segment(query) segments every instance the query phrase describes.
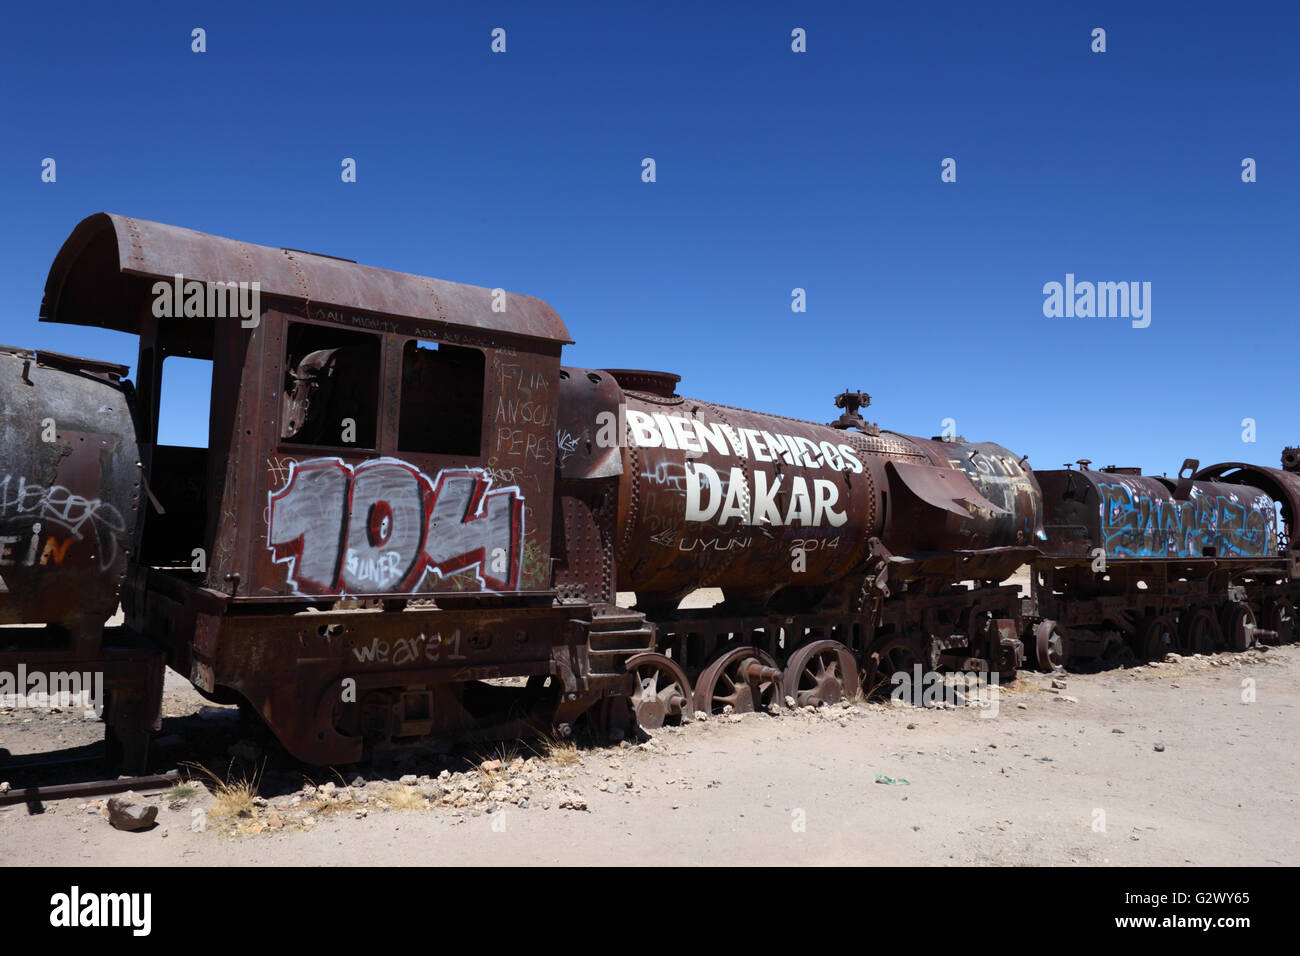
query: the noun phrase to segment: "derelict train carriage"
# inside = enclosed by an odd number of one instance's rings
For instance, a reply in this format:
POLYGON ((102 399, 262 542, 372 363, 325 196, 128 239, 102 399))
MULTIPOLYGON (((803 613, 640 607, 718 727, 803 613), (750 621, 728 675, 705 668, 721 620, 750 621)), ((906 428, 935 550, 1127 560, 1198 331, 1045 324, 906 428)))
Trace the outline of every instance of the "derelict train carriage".
POLYGON ((537 299, 511 294, 507 313, 492 311, 492 291, 368 268, 321 256, 244 244, 138 220, 102 215, 83 221, 62 249, 50 273, 42 319, 110 328, 139 335, 137 517, 118 537, 131 558, 122 593, 127 629, 165 649, 167 662, 216 701, 245 703, 261 716, 293 755, 315 764, 356 761, 365 745, 517 730, 528 717, 563 726, 613 695, 625 702, 633 687, 620 656, 593 650, 590 635, 612 629, 630 653, 651 648, 651 628, 591 602, 557 602, 551 568, 560 348, 569 335, 556 313, 537 299), (168 359, 177 355, 213 363, 208 448, 180 448, 157 442, 160 403, 166 402, 168 359), (262 297, 256 324, 232 318, 156 317, 154 283, 258 280, 262 297), (503 694, 482 679, 532 677, 529 694, 503 694))
POLYGON ((0 626, 0 649, 0 669, 96 670, 104 673, 111 752, 139 766, 158 722, 164 661, 209 697, 256 713, 294 756, 309 763, 350 763, 378 750, 544 729, 567 734, 580 718, 600 729, 651 727, 703 711, 836 701, 915 666, 1012 673, 1028 657, 1038 665, 1292 638, 1300 555, 1292 548, 1300 506, 1300 466, 1217 465, 1175 482, 1112 471, 1033 472, 1024 459, 995 444, 913 438, 882 430, 860 416, 868 396, 842 393, 839 419, 825 426, 681 397, 669 373, 562 367, 565 323, 542 301, 102 213, 80 223, 57 256, 47 282, 41 320, 111 328, 139 336, 138 382, 117 365, 22 349, 0 349, 0 626), (177 357, 211 362, 212 384, 206 447, 170 447, 157 441, 177 357), (719 587, 725 600, 713 608, 682 609, 682 597, 699 587, 719 587), (1035 570, 1029 598, 1006 580, 1025 563, 1035 570), (120 598, 125 625, 104 628, 120 598), (618 607, 617 591, 635 591, 635 608, 618 607))

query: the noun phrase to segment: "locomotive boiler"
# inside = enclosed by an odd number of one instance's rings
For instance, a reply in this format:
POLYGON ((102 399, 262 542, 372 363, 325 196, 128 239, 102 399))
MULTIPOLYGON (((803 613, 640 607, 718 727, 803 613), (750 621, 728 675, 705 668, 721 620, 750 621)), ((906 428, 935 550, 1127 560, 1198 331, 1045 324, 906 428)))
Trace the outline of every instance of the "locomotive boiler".
POLYGON ((865 565, 875 538, 895 555, 976 550, 1028 543, 1041 535, 1041 506, 1032 475, 1015 465, 1015 457, 998 446, 922 440, 881 431, 855 414, 865 396, 854 396, 853 411, 829 426, 682 398, 674 393, 675 375, 617 370, 609 371, 623 390, 618 413, 627 421, 620 500, 619 588, 636 592, 644 607, 674 605, 688 592, 702 586, 720 587, 735 606, 765 607, 785 589, 794 589, 805 603, 847 602, 833 590, 865 565))
POLYGON ((869 678, 920 663, 1012 672, 1022 659, 1019 591, 1000 583, 1029 558, 1042 536, 1042 502, 1034 477, 1019 458, 996 444, 920 439, 883 431, 859 415, 869 396, 845 392, 835 400, 844 413, 827 425, 729 407, 676 394, 677 375, 639 370, 566 370, 561 395, 562 474, 602 476, 601 498, 618 502, 607 514, 601 546, 612 551, 617 588, 636 595, 636 605, 656 626, 658 650, 631 661, 647 691, 638 698, 642 723, 718 708, 753 709, 790 697, 803 702, 832 701, 856 692, 863 663, 869 678), (710 609, 680 607, 684 596, 701 587, 718 588, 725 599, 710 609), (653 714, 646 713, 651 690, 663 700, 653 714))

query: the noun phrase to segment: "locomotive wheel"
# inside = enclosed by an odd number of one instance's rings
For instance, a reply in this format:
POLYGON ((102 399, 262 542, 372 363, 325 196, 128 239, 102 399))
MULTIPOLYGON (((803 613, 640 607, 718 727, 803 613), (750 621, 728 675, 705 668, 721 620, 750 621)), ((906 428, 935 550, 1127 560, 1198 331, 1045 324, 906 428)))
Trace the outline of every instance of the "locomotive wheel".
POLYGON ((900 672, 907 673, 909 680, 914 679, 914 666, 921 665, 923 673, 927 669, 918 640, 905 637, 888 639, 870 652, 865 661, 866 678, 865 682, 867 697, 878 700, 889 696, 892 676, 900 672))
POLYGON ((1224 616, 1223 632, 1229 649, 1237 652, 1244 651, 1257 643, 1255 637, 1256 618, 1249 605, 1242 603, 1229 604, 1224 616))
POLYGON ((1177 621, 1175 615, 1162 615, 1154 618, 1146 626, 1143 636, 1142 650, 1146 660, 1162 661, 1167 653, 1178 650, 1180 646, 1178 638, 1177 621))
POLYGON ((1184 626, 1183 647, 1187 649, 1184 653, 1194 653, 1206 654, 1213 653, 1223 642, 1223 632, 1213 611, 1202 608, 1192 613, 1184 626))
POLYGON ((783 679, 784 696, 793 698, 799 707, 836 703, 847 697, 851 698, 857 694, 859 687, 858 669, 851 652, 845 645, 833 640, 818 640, 798 648, 787 663, 783 679))
POLYGON ((1280 644, 1288 644, 1297 640, 1296 611, 1292 603, 1285 597, 1277 597, 1271 603, 1266 617, 1268 629, 1276 632, 1278 636, 1276 640, 1280 644))
POLYGON ((1035 640, 1036 662, 1039 669, 1043 671, 1051 671, 1064 664, 1065 656, 1063 640, 1053 621, 1043 620, 1035 629, 1035 640))
POLYGON ((738 646, 725 651, 703 670, 697 679, 695 691, 695 705, 698 709, 714 714, 722 713, 727 705, 736 713, 754 712, 779 702, 781 691, 781 673, 770 656, 761 650, 748 646, 738 646))
POLYGON ((625 665, 628 671, 636 674, 639 687, 632 700, 638 723, 645 729, 658 729, 666 723, 675 724, 691 717, 695 710, 690 682, 682 668, 672 658, 656 653, 642 653, 629 658, 625 665))

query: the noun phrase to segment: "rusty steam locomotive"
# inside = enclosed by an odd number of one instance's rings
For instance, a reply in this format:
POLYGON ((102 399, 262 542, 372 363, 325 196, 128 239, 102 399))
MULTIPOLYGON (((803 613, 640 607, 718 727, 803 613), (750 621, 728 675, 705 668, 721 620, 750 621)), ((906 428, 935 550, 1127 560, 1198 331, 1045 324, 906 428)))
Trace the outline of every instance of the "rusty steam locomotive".
POLYGON ((1300 594, 1300 453, 1288 448, 1281 468, 1187 462, 1176 481, 1118 468, 1038 471, 998 444, 910 437, 885 431, 860 416, 868 396, 844 392, 837 420, 823 425, 683 398, 671 373, 562 366, 568 330, 553 309, 535 298, 376 269, 321 255, 259 246, 103 213, 80 222, 57 255, 47 281, 40 320, 113 329, 139 336, 136 383, 118 365, 17 347, 0 350, 0 670, 94 671, 105 675, 107 736, 117 757, 139 766, 158 723, 165 665, 188 677, 205 697, 255 713, 297 759, 319 764, 356 762, 365 752, 546 727, 565 734, 579 721, 657 725, 702 711, 754 710, 789 697, 802 705, 839 699, 912 666, 1010 673, 1027 662, 1043 668, 1294 639, 1294 603, 1300 594), (171 356, 210 361, 212 385, 207 447, 178 447, 158 442, 171 356), (721 604, 688 610, 681 599, 698 588, 720 588, 721 604), (1024 565, 1032 570, 1029 595, 1007 580, 1024 565), (120 604, 125 623, 105 626, 120 604))

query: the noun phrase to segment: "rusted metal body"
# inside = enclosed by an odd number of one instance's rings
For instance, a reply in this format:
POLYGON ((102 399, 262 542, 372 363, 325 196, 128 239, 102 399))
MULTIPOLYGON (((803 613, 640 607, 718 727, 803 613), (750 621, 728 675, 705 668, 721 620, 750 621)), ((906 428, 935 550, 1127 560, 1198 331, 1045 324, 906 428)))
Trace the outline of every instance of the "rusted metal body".
POLYGON ((1115 471, 1079 470, 1038 472, 1048 506, 1045 549, 1052 554, 1092 558, 1094 549, 1101 547, 1108 561, 1161 558, 1257 558, 1277 555, 1277 535, 1274 500, 1256 487, 1186 478, 1176 481, 1115 471))
MULTIPOLYGON (((655 622, 662 653, 695 682, 695 706, 708 709, 719 681, 727 685, 712 705, 737 707, 731 682, 747 648, 792 671, 774 685, 797 688, 806 700, 827 698, 830 682, 856 684, 859 666, 870 669, 873 647, 903 634, 932 662, 1011 670, 1024 658, 1018 637, 1020 601, 1016 588, 997 585, 1027 560, 1041 535, 1041 500, 1031 472, 999 445, 919 439, 881 431, 856 413, 868 396, 848 392, 836 401, 846 412, 828 426, 680 397, 673 374, 640 370, 567 370, 571 385, 561 406, 561 431, 579 439, 566 468, 605 482, 604 501, 617 489, 617 523, 611 527, 606 507, 601 535, 590 535, 591 553, 607 554, 612 533, 618 589, 636 592, 637 606, 655 622), (721 589, 724 604, 708 610, 678 610, 680 598, 701 586, 721 589), (958 581, 981 589, 975 599, 958 581)), ((651 688, 680 685, 680 676, 659 662, 645 670, 651 688)), ((767 694, 758 681, 741 698, 753 705, 767 694)), ((643 717, 661 721, 663 708, 654 703, 643 717)))
POLYGON ((1281 526, 1277 528, 1279 535, 1278 553, 1287 561, 1287 576, 1292 580, 1300 580, 1300 448, 1285 448, 1282 454, 1282 469, 1237 462, 1220 463, 1195 471, 1196 481, 1210 481, 1237 487, 1240 494, 1250 496, 1255 488, 1278 503, 1282 519, 1281 526))
POLYGON ((683 398, 675 393, 676 375, 641 371, 612 370, 585 374, 612 376, 622 389, 608 389, 602 405, 583 408, 577 417, 617 416, 622 461, 619 465, 607 440, 600 460, 620 477, 617 547, 618 586, 648 603, 673 603, 695 587, 722 587, 733 606, 765 607, 784 589, 794 589, 820 603, 849 604, 853 592, 836 595, 835 587, 862 574, 876 538, 895 557, 1033 546, 1041 536, 1041 500, 1032 474, 1001 446, 919 439, 881 431, 858 419, 861 429, 828 426, 683 398))
POLYGON ((22 673, 31 688, 39 675, 44 687, 63 686, 76 674, 84 691, 101 693, 105 699, 93 701, 104 713, 113 754, 139 762, 146 739, 159 722, 163 654, 129 629, 102 626, 115 611, 137 541, 144 493, 130 389, 122 366, 48 352, 0 347, 0 449, 4 449, 0 485, 0 626, 0 665, 12 682, 22 673))
POLYGON ((97 625, 114 612, 137 532, 142 485, 129 387, 121 381, 127 369, 93 361, 22 349, 0 348, 0 446, 5 450, 0 476, 0 623, 39 622, 75 627, 82 618, 92 619, 97 625))
POLYGON ((561 367, 568 331, 550 306, 535 299, 103 214, 82 221, 57 255, 46 284, 42 320, 110 328, 140 337, 135 390, 117 365, 0 348, 0 442, 8 478, 0 478, 0 624, 45 623, 45 628, 0 628, 0 665, 94 666, 109 675, 109 722, 118 745, 140 758, 159 711, 163 658, 211 699, 255 711, 296 758, 315 763, 349 763, 369 752, 548 727, 565 734, 580 717, 611 727, 635 715, 648 728, 704 711, 829 703, 914 668, 1011 673, 1028 657, 1041 666, 1292 638, 1300 590, 1300 450, 1287 449, 1281 470, 1228 462, 1165 481, 1122 470, 1037 473, 1001 445, 888 433, 860 416, 866 393, 837 395, 841 415, 825 425, 680 397, 672 373, 561 367), (157 440, 174 356, 211 362, 212 392, 206 445, 180 448, 157 440), (717 606, 685 610, 680 599, 701 587, 721 590, 717 606), (1030 562, 1034 593, 1025 600, 1007 578, 1030 562), (127 626, 102 628, 121 596, 127 626), (636 607, 619 607, 618 590, 636 592, 636 607))
POLYGON ((1039 664, 1101 661, 1112 663, 1162 656, 1167 652, 1207 652, 1224 647, 1242 649, 1260 640, 1290 639, 1294 609, 1295 553, 1287 551, 1287 532, 1277 525, 1279 510, 1288 523, 1297 512, 1297 475, 1232 463, 1201 469, 1189 459, 1177 479, 1143 476, 1134 468, 1091 469, 1084 460, 1079 468, 1038 472, 1046 507, 1044 554, 1034 562, 1034 602, 1039 664), (1046 648, 1055 640, 1055 655, 1046 648))
POLYGON ((880 534, 879 465, 869 452, 902 449, 902 443, 676 396, 672 388, 673 376, 645 372, 609 371, 622 386, 618 405, 607 411, 621 415, 624 431, 616 559, 620 590, 635 591, 645 606, 672 604, 697 587, 721 587, 733 603, 763 608, 782 588, 826 591, 861 567, 869 552, 869 541, 880 534))
POLYGON ((139 334, 140 456, 159 506, 145 517, 139 559, 130 565, 124 598, 128 625, 166 648, 168 662, 213 699, 248 704, 298 758, 318 763, 356 761, 365 749, 495 733, 531 720, 564 728, 607 696, 627 696, 633 683, 620 658, 600 654, 588 635, 630 632, 647 651, 651 632, 640 619, 593 624, 593 604, 556 601, 551 572, 559 355, 569 333, 553 310, 534 298, 379 270, 307 253, 262 247, 122 217, 96 216, 80 224, 54 262, 42 314, 44 320, 99 325, 139 334), (207 449, 159 445, 156 430, 169 355, 212 360, 213 388, 207 449), (157 316, 158 295, 178 273, 182 282, 260 283, 257 316, 157 316), (528 693, 511 695, 481 681, 507 677, 532 678, 528 693), (195 548, 206 554, 206 568, 192 570, 195 548))
POLYGON ((969 443, 962 439, 906 439, 926 456, 924 463, 892 459, 888 465, 892 505, 885 538, 893 550, 953 552, 1036 546, 1042 537, 1042 498, 1034 474, 1006 449, 993 443, 969 443))

